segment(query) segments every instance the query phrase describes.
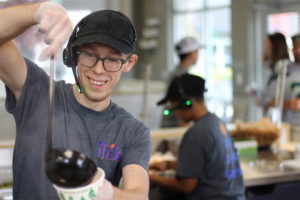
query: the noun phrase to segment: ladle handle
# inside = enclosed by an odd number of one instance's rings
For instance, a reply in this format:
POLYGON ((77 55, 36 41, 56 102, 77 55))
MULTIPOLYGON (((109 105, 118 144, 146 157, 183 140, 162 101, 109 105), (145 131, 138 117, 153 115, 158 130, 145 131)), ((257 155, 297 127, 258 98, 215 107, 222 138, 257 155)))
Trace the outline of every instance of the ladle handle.
POLYGON ((54 57, 55 56, 51 56, 50 61, 50 69, 49 86, 49 96, 48 113, 48 118, 47 135, 47 139, 48 143, 47 152, 49 152, 53 149, 52 144, 52 130, 53 112, 53 103, 55 90, 54 83, 54 60, 55 62, 54 57))

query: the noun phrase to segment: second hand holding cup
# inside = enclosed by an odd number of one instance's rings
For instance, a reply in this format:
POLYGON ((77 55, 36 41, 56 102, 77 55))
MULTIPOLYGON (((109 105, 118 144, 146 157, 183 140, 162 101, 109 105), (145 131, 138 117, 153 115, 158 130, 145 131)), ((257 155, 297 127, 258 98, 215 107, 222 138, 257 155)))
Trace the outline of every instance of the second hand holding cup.
POLYGON ((62 148, 53 148, 52 143, 52 128, 53 112, 54 88, 55 90, 53 76, 54 78, 54 56, 52 56, 50 60, 50 66, 49 89, 49 93, 48 116, 47 137, 48 143, 46 155, 46 173, 50 181, 57 186, 69 188, 73 187, 77 187, 87 185, 93 178, 97 171, 97 167, 95 163, 89 158, 82 153, 74 150, 62 148))

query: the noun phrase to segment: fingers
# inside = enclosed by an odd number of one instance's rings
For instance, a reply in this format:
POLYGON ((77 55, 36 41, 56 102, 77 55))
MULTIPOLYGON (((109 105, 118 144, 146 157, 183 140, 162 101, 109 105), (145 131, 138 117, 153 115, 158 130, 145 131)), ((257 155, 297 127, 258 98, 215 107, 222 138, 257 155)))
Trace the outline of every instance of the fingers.
POLYGON ((50 46, 43 50, 41 55, 39 56, 39 60, 42 61, 47 59, 53 55, 57 55, 58 51, 64 44, 68 39, 72 31, 73 25, 65 10, 61 5, 50 2, 42 3, 40 9, 36 12, 38 13, 36 19, 39 20, 39 27, 38 31, 44 34, 44 42, 50 46))
POLYGON ((64 41, 69 38, 71 31, 72 33, 73 26, 71 22, 70 24, 69 18, 66 17, 68 16, 64 16, 60 18, 58 22, 55 22, 51 28, 51 29, 48 30, 46 40, 45 38, 45 42, 51 43, 53 41, 58 38, 60 38, 64 41))
POLYGON ((44 42, 50 45, 45 49, 43 51, 39 58, 41 61, 48 59, 52 55, 56 55, 58 51, 64 44, 68 39, 72 30, 72 26, 71 26, 68 24, 65 25, 64 24, 60 25, 54 26, 52 30, 48 33, 46 38, 44 40, 46 41, 44 42), (63 26, 64 27, 65 27, 63 31, 61 31, 63 26))

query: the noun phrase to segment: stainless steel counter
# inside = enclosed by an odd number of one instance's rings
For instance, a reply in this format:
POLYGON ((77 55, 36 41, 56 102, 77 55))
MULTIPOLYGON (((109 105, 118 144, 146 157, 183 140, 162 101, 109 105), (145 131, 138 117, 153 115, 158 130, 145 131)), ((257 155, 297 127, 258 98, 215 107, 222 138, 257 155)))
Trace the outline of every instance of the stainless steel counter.
POLYGON ((10 188, 6 189, 0 189, 0 200, 13 200, 12 193, 12 189, 10 188))
POLYGON ((266 151, 259 151, 257 157, 258 158, 250 158, 246 159, 241 157, 241 165, 243 172, 245 184, 246 187, 257 186, 272 184, 284 183, 296 181, 300 181, 300 169, 287 169, 281 164, 285 160, 293 159, 293 153, 289 152, 282 151, 274 152, 270 150, 266 151))

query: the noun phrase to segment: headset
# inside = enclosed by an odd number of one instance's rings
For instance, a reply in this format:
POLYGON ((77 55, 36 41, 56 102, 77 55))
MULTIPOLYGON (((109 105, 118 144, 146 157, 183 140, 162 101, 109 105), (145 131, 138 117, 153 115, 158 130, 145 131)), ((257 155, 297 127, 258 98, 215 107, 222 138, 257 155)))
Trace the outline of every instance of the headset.
POLYGON ((163 111, 163 115, 167 116, 168 115, 173 111, 177 109, 182 109, 186 110, 191 108, 193 106, 192 104, 192 100, 185 94, 180 78, 180 76, 178 76, 177 79, 177 84, 180 96, 179 104, 177 106, 169 108, 165 108, 163 111))
POLYGON ((177 81, 179 92, 181 97, 179 103, 178 108, 185 109, 190 109, 192 107, 192 103, 191 99, 185 94, 181 81, 179 76, 177 79, 177 81))
POLYGON ((82 87, 80 85, 79 80, 77 76, 76 70, 77 56, 75 56, 75 53, 72 47, 72 45, 75 41, 77 37, 77 33, 78 29, 81 24, 83 20, 81 20, 75 27, 71 35, 67 44, 66 48, 64 48, 63 53, 63 63, 68 67, 72 68, 73 74, 76 82, 77 88, 80 93, 84 92, 83 91, 82 87))
MULTIPOLYGON (((78 31, 83 22, 84 20, 85 22, 86 17, 85 17, 79 21, 73 30, 72 34, 71 34, 68 42, 66 47, 63 51, 63 63, 68 67, 72 68, 73 73, 77 86, 78 91, 82 94, 83 90, 81 86, 76 72, 77 58, 76 52, 74 52, 72 45, 76 40, 78 31)), ((133 42, 136 42, 137 38, 136 33, 136 31, 133 25, 131 23, 131 27, 133 32, 133 42)), ((116 11, 119 15, 121 15, 126 18, 127 18, 127 16, 120 12, 116 11)))

